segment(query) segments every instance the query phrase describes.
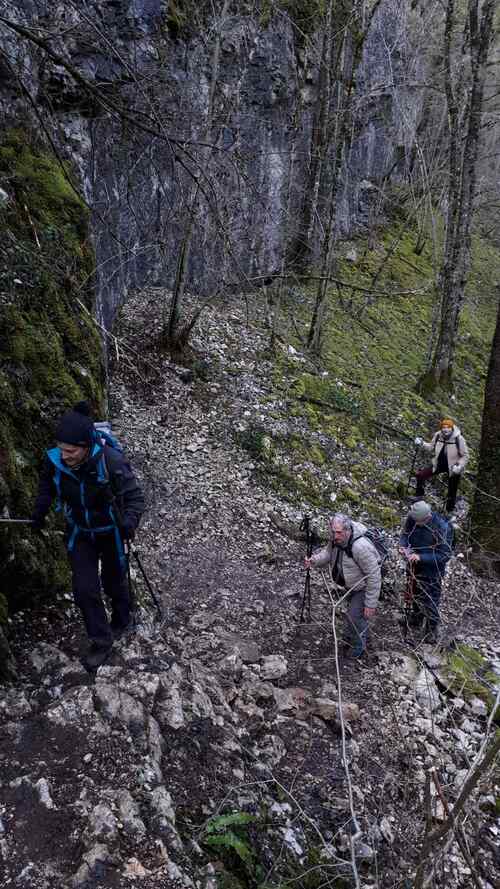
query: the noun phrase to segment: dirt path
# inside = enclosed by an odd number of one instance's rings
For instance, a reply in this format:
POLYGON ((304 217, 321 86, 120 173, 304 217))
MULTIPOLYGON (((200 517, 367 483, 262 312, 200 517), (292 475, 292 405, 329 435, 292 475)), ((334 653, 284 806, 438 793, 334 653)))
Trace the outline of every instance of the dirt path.
MULTIPOLYGON (((255 327, 246 329, 242 312, 226 309, 225 317, 208 313, 198 334, 212 361, 203 379, 190 379, 181 368, 165 365, 159 374, 126 354, 111 375, 112 422, 144 484, 148 505, 136 546, 165 611, 164 624, 158 625, 140 577, 135 576, 142 609, 142 625, 136 638, 118 646, 92 686, 78 660, 85 639, 69 599, 15 619, 14 646, 20 669, 19 683, 0 697, 1 777, 0 844, 4 885, 49 889, 85 886, 126 887, 136 880, 146 889, 195 885, 207 889, 234 886, 330 885, 331 876, 344 875, 351 886, 349 835, 352 814, 346 775, 352 782, 353 806, 363 834, 356 853, 364 887, 400 887, 413 868, 422 828, 420 801, 425 768, 436 761, 451 799, 456 791, 455 776, 471 765, 486 719, 443 696, 432 719, 415 697, 414 682, 423 657, 438 664, 442 656, 421 647, 413 657, 397 625, 403 570, 394 559, 388 571, 389 594, 380 605, 367 661, 343 663, 337 675, 332 630, 332 601, 321 575, 312 576, 312 623, 298 623, 303 585, 303 544, 276 530, 272 512, 296 529, 308 502, 288 503, 263 484, 258 464, 237 438, 252 417, 285 433, 292 420, 265 401, 273 366, 264 359, 265 336, 255 327), (253 813, 259 827, 240 828, 240 838, 259 864, 246 865, 229 847, 216 854, 203 845, 203 824, 220 812, 253 813), (339 695, 351 706, 343 752, 338 715, 339 695)), ((498 621, 498 587, 476 583, 458 557, 451 566, 444 596, 445 641, 472 637, 483 651, 494 651, 498 621)), ((151 345, 158 328, 155 293, 128 302, 122 322, 124 336, 156 367, 159 359, 151 345)), ((450 866, 450 886, 470 886, 459 857, 450 866)))

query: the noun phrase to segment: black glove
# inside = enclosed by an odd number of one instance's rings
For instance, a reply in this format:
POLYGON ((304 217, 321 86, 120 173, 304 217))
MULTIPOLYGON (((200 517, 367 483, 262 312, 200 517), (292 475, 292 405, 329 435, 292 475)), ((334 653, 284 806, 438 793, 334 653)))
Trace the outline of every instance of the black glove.
POLYGON ((46 516, 39 517, 41 516, 32 516, 31 521, 31 529, 35 534, 39 535, 44 530, 46 522, 46 516))
POLYGON ((132 520, 125 518, 122 523, 120 530, 121 535, 124 540, 133 541, 135 536, 135 525, 132 520))

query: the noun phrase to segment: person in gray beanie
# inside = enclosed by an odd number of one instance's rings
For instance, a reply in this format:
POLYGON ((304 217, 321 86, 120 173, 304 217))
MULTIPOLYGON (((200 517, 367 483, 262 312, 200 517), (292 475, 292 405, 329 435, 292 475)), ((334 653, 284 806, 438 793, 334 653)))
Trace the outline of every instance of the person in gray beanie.
POLYGON ((442 583, 447 563, 452 553, 453 527, 445 518, 432 510, 427 502, 420 500, 412 505, 401 534, 399 544, 399 551, 408 563, 408 576, 411 604, 408 625, 415 629, 424 628, 425 633, 424 640, 432 645, 438 641, 439 611, 442 583))

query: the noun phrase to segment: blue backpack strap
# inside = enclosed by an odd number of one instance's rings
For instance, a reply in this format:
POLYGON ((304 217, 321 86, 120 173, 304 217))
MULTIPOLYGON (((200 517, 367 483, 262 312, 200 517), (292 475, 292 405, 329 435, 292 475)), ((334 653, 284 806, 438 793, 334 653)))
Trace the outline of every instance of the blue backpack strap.
POLYGON ((62 471, 76 478, 69 468, 65 466, 62 462, 60 449, 56 447, 46 451, 47 456, 54 468, 53 478, 56 489, 57 502, 56 503, 56 511, 60 511, 63 507, 61 496, 61 481, 62 471))
MULTIPOLYGON (((117 520, 111 503, 109 506, 109 512, 110 518, 113 523, 115 537, 115 541, 120 563, 123 570, 125 570, 126 564, 126 555, 117 520)), ((111 484, 104 449, 98 464, 98 481, 104 483, 111 484)), ((118 445, 118 448, 121 452, 121 448, 118 445)))
POLYGON ((99 443, 105 443, 110 447, 120 452, 124 452, 121 445, 112 433, 106 428, 104 428, 105 424, 94 424, 95 429, 94 432, 94 440, 99 443))
MULTIPOLYGON (((118 525, 111 504, 109 508, 110 524, 103 526, 83 528, 75 523, 71 514, 71 508, 64 505, 65 518, 72 527, 67 546, 69 553, 73 550, 76 538, 79 533, 91 534, 91 535, 113 531, 118 555, 122 569, 126 568, 126 556, 118 525)), ((79 483, 82 506, 85 510, 85 484, 62 462, 60 449, 56 447, 46 453, 54 467, 54 482, 56 487, 58 504, 56 509, 60 510, 62 506, 61 495, 61 478, 63 472, 73 478, 79 483)), ((97 462, 97 469, 98 483, 109 483, 109 474, 106 463, 104 449, 97 441, 92 448, 91 456, 95 456, 98 450, 102 451, 100 458, 97 462)))

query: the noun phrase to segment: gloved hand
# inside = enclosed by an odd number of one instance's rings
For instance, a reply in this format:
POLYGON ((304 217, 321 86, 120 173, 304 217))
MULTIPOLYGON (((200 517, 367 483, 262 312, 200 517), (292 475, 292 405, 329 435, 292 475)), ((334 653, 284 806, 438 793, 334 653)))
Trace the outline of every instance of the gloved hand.
POLYGON ((122 538, 125 540, 133 541, 135 534, 135 525, 130 519, 124 518, 120 531, 122 538))
POLYGON ((32 531, 36 533, 40 533, 45 527, 46 522, 46 518, 44 515, 43 517, 32 515, 31 520, 31 527, 32 531))
POLYGON ((451 472, 458 475, 461 474, 461 466, 457 463, 452 466, 451 472))
POLYGON ((417 436, 414 441, 415 445, 418 447, 419 447, 423 444, 423 440, 422 438, 417 436))

